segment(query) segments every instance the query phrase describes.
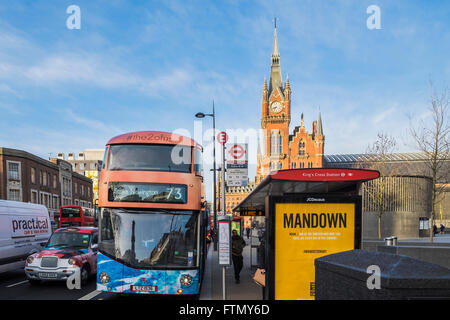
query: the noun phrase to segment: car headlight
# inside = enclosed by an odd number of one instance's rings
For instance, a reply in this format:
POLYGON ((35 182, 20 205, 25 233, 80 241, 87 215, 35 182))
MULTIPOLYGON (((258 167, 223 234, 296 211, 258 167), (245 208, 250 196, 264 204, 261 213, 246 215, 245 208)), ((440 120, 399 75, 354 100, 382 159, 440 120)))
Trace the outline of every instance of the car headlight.
POLYGON ((192 283, 192 277, 189 275, 182 275, 180 279, 180 284, 183 286, 187 287, 191 285, 192 283))
POLYGON ((101 274, 100 272, 99 279, 103 284, 107 284, 108 283, 110 279, 109 275, 105 272, 102 272, 101 274))
POLYGON ((26 260, 28 264, 32 264, 34 260, 34 257, 32 256, 28 256, 26 260))
POLYGON ((70 265, 75 265, 76 264, 76 260, 74 258, 70 258, 69 257, 68 262, 70 265))

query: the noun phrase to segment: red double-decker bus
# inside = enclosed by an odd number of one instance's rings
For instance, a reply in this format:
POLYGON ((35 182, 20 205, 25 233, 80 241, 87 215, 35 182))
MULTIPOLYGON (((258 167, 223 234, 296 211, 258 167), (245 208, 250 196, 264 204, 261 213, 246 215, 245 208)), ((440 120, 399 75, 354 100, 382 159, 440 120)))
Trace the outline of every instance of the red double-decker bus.
POLYGON ((64 227, 75 226, 96 226, 96 221, 95 212, 93 208, 88 208, 77 205, 65 205, 60 207, 60 228, 64 227))
POLYGON ((204 262, 206 254, 206 236, 209 220, 203 205, 203 181, 201 163, 202 147, 193 140, 182 136, 165 132, 145 131, 124 134, 111 139, 106 145, 104 165, 100 174, 99 193, 100 214, 99 221, 99 243, 97 285, 97 290, 118 293, 169 294, 198 295, 203 276, 204 262))

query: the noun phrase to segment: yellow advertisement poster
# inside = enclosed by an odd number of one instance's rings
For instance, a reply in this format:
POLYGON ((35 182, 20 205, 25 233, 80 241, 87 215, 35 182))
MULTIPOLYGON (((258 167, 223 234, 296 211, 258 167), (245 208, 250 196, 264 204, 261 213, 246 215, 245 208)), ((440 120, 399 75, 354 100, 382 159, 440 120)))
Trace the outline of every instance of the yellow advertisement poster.
POLYGON ((319 257, 335 253, 354 249, 355 225, 355 203, 276 203, 275 209, 275 300, 314 299, 315 291, 315 275, 314 260, 319 257))

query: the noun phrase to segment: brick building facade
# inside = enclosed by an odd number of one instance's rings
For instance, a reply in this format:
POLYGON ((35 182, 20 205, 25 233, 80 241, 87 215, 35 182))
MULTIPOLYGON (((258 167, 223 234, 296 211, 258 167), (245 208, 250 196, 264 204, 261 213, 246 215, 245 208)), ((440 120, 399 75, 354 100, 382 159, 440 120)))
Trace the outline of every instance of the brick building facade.
POLYGON ((44 204, 48 208, 58 210, 60 203, 61 195, 60 191, 59 170, 58 166, 48 161, 21 150, 4 148, 0 148, 0 199, 44 204))
POLYGON ((50 210, 58 212, 61 205, 72 204, 81 204, 87 207, 92 207, 92 180, 82 175, 76 173, 71 170, 72 166, 64 160, 54 159, 50 161, 41 158, 22 150, 6 148, 0 148, 0 199, 43 204, 50 210))

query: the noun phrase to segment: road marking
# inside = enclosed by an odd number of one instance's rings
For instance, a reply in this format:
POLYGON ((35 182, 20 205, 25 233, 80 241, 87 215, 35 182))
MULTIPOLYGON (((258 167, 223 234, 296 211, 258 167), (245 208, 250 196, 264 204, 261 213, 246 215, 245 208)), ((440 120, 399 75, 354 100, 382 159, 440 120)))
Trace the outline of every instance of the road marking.
POLYGON ((102 293, 102 291, 98 291, 96 290, 78 299, 79 300, 89 300, 93 298, 101 293, 102 293))
POLYGON ((28 281, 29 280, 24 280, 26 281, 23 281, 13 284, 6 286, 8 288, 13 287, 17 285, 24 284, 22 283, 27 283, 28 281))

